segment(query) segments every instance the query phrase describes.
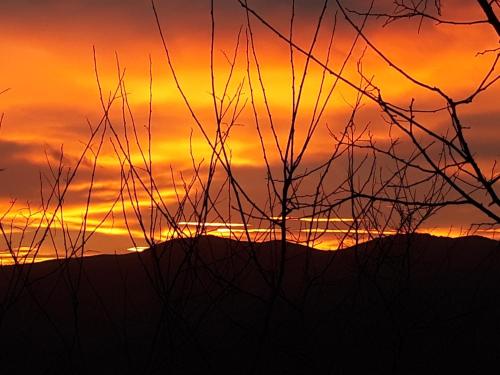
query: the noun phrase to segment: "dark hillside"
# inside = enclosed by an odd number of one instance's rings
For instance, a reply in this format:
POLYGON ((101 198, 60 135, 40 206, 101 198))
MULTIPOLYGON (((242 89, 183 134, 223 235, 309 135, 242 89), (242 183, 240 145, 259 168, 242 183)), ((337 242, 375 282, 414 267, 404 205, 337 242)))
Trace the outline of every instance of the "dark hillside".
POLYGON ((0 269, 0 288, 1 314, 0 349, 3 373, 145 373, 215 373, 337 374, 364 371, 371 373, 415 373, 459 370, 476 372, 498 362, 500 348, 500 242, 478 237, 467 237, 454 239, 415 234, 388 237, 336 252, 319 251, 289 243, 284 262, 280 262, 281 250, 278 242, 246 243, 209 236, 171 241, 140 253, 114 256, 104 255, 66 261, 50 261, 22 267, 4 267, 0 269))

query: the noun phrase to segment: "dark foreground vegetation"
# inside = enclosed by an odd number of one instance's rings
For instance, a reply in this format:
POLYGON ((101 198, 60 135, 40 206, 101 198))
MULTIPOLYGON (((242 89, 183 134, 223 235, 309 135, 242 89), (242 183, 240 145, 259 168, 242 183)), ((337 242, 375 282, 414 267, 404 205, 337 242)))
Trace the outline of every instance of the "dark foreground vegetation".
MULTIPOLYGON (((321 234, 320 223, 337 223, 347 217, 351 233, 415 233, 441 209, 463 207, 462 219, 474 230, 497 230, 500 220, 499 176, 494 138, 498 113, 494 85, 500 81, 498 72, 500 24, 496 13, 499 1, 471 0, 472 19, 442 16, 441 0, 374 2, 320 1, 287 1, 290 11, 273 18, 247 0, 234 1, 242 16, 233 47, 220 63, 216 56, 224 27, 216 2, 210 3, 209 51, 210 107, 198 107, 177 67, 170 29, 156 0, 151 5, 169 77, 189 114, 198 138, 189 137, 192 171, 176 170, 153 160, 154 129, 180 127, 184 122, 154 121, 152 61, 150 57, 149 104, 145 121, 136 118, 129 102, 124 70, 116 54, 117 84, 110 91, 102 86, 94 49, 94 67, 102 113, 100 121, 86 123, 91 131, 79 157, 67 161, 64 153, 48 163, 48 174, 40 177, 40 203, 17 211, 15 198, 0 215, 0 250, 17 265, 0 267, 0 374, 291 374, 486 373, 498 367, 500 348, 500 242, 479 237, 453 239, 414 234, 398 234, 339 251, 323 252, 289 243, 293 217, 308 219, 308 241, 315 242, 321 234), (427 67, 446 57, 449 52, 418 41, 420 30, 434 31, 445 26, 447 45, 472 43, 471 34, 488 38, 488 48, 473 50, 478 68, 477 78, 461 67, 463 56, 450 54, 450 70, 434 81, 417 68, 407 52, 423 49, 427 67), (89 241, 119 210, 135 247, 137 229, 150 249, 140 253, 83 257, 89 241), (162 233, 184 233, 181 223, 197 223, 196 233, 205 233, 207 223, 240 223, 250 241, 250 226, 279 235, 276 242, 244 242, 204 236, 179 239, 155 246, 162 233), (99 219, 92 217, 99 182, 100 157, 110 152, 116 157, 121 187, 99 219), (282 92, 269 80, 277 64, 267 66, 258 38, 261 27, 273 37, 264 40, 267 49, 286 48, 290 93, 282 92), (232 155, 241 138, 253 145, 250 158, 260 167, 248 175, 232 155), (80 229, 70 230, 66 205, 74 192, 82 200, 80 229), (66 259, 29 264, 45 247, 66 255, 66 259), (379 42, 379 29, 408 22, 389 33, 395 36, 393 49, 379 42), (285 115, 272 102, 277 97, 290 97, 290 112, 285 115), (199 138, 210 152, 199 162, 193 150, 199 138), (300 15, 312 27, 307 41, 300 35, 300 15), (400 36, 400 31, 415 26, 415 39, 400 36), (72 189, 79 178, 88 182, 88 190, 72 189), (173 205, 164 188, 176 191, 173 205), (403 96, 393 94, 400 82, 403 96), (244 125, 255 132, 238 133, 244 125), (482 26, 481 35, 469 30, 482 26), (378 66, 388 67, 378 77, 378 66), (444 83, 462 81, 456 87, 444 83)), ((179 151, 161 146, 162 156, 179 151)))
POLYGON ((81 373, 134 374, 246 374, 339 374, 363 371, 367 373, 429 373, 454 371, 480 373, 490 365, 497 365, 500 346, 500 242, 479 237, 447 238, 415 234, 387 237, 335 252, 319 251, 288 243, 283 274, 278 273, 281 247, 278 242, 248 243, 208 236, 174 240, 143 252, 124 255, 105 255, 60 261, 48 261, 30 266, 4 267, 0 269, 1 324, 0 349, 2 373, 61 374, 81 373))

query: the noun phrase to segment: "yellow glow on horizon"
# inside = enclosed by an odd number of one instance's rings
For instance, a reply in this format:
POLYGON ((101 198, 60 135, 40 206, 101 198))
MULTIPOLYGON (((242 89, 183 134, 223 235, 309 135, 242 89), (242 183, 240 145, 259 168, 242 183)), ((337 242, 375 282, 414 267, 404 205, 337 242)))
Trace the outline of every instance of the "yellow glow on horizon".
POLYGON ((185 225, 189 226, 216 227, 224 226, 225 227, 244 227, 245 225, 246 224, 239 223, 235 223, 215 222, 208 222, 204 223, 198 222, 178 222, 178 225, 182 225, 181 226, 185 225))
POLYGON ((139 246, 137 247, 132 247, 127 249, 127 251, 134 252, 141 252, 150 248, 146 246, 139 246))
POLYGON ((302 221, 307 222, 352 222, 356 221, 352 218, 301 218, 298 220, 302 221))

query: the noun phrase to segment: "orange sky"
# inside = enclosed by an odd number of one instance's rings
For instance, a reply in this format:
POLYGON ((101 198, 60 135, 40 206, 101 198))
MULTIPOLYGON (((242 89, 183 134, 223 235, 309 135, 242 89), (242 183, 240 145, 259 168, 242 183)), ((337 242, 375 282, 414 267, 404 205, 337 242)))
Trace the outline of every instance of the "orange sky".
MULTIPOLYGON (((102 115, 92 53, 95 46, 100 82, 105 96, 116 89, 118 81, 116 55, 125 74, 127 97, 143 145, 148 144, 145 129, 149 111, 149 59, 151 55, 153 84, 152 151, 154 169, 165 204, 171 208, 177 204, 176 189, 182 189, 181 172, 187 177, 192 167, 190 146, 198 162, 210 155, 210 149, 183 103, 169 71, 149 1, 50 0, 40 4, 25 0, 7 0, 0 3, 0 90, 11 89, 0 96, 0 111, 4 116, 0 137, 0 167, 4 183, 0 189, 1 206, 4 213, 13 199, 18 201, 7 217, 21 218, 28 201, 34 208, 40 203, 39 170, 48 175, 47 162, 55 163, 63 144, 66 165, 75 165, 89 135, 89 123, 96 127, 102 115)), ((498 38, 490 25, 458 26, 438 25, 425 20, 419 33, 417 21, 401 21, 382 28, 382 20, 370 19, 365 33, 387 56, 417 79, 441 88, 453 97, 464 97, 477 87, 496 55, 492 53, 477 55, 481 51, 497 48, 498 38)), ((242 81, 241 102, 247 101, 228 142, 235 168, 257 201, 265 196, 263 161, 250 103, 246 66, 245 13, 235 0, 215 1, 216 32, 215 61, 216 92, 220 95, 230 68, 225 55, 232 56, 239 28, 242 32, 233 80, 227 93, 233 95, 242 81)), ((209 1, 157 1, 158 10, 178 77, 191 105, 211 135, 214 131, 210 76, 210 24, 209 1)), ((282 142, 291 118, 291 72, 288 46, 253 19, 252 23, 258 57, 274 119, 282 142)), ((406 107, 413 97, 418 106, 427 108, 441 105, 436 96, 416 87, 392 69, 372 51, 360 40, 344 70, 345 77, 355 82, 359 81, 357 60, 363 55, 363 73, 380 87, 385 98, 406 107)), ((496 84, 462 111, 464 118, 471 127, 468 135, 480 164, 489 170, 498 156, 498 99, 500 90, 496 84)), ((324 161, 334 144, 327 127, 339 133, 346 122, 355 99, 355 92, 340 83, 331 98, 307 154, 306 167, 324 161)), ((89 210, 89 226, 94 226, 102 220, 120 191, 119 163, 110 141, 113 133, 107 132, 99 159, 94 189, 89 210)), ((108 217, 99 229, 93 247, 109 251, 130 248, 122 216, 123 207, 130 215, 133 204, 116 202, 112 223, 108 217)), ((93 158, 87 156, 66 200, 63 217, 71 231, 80 228, 93 158)), ((483 218, 467 208, 454 208, 429 221, 425 227, 439 233, 458 232, 483 218)), ((297 43, 307 48, 323 1, 297 1, 294 35, 297 43)), ((306 82, 298 119, 298 141, 304 138, 304 125, 310 122, 323 70, 312 64, 306 82)), ((260 0, 249 3, 281 31, 288 34, 290 7, 287 1, 271 2, 260 0)), ((356 35, 339 13, 330 66, 338 71, 356 35)), ((443 18, 457 20, 484 19, 474 1, 443 1, 443 18)), ((359 115, 360 127, 369 121, 374 139, 387 140, 387 130, 377 108, 365 99, 359 115)), ((327 12, 315 54, 324 60, 336 9, 333 1, 327 12)), ((111 109, 111 120, 123 138, 122 102, 118 98, 111 109)), ((273 143, 268 129, 261 95, 257 93, 258 107, 268 147, 273 143)), ((449 126, 438 115, 427 124, 437 130, 449 126)), ((304 57, 294 54, 298 76, 304 64, 304 57)), ((137 147, 131 147, 135 163, 142 162, 137 147)), ((147 207, 149 198, 143 191, 137 199, 147 207)), ((359 9, 367 8, 365 2, 355 1, 348 4, 359 9)), ((390 1, 378 1, 375 9, 384 9, 390 1)), ((269 154, 272 165, 279 161, 276 151, 269 154)), ((252 66, 253 85, 257 88, 256 69, 252 66)), ((324 87, 330 87, 335 80, 329 76, 324 87)), ((141 232, 135 227, 134 233, 139 239, 141 232)), ((347 213, 339 212, 339 216, 348 217, 347 213)), ((128 126, 132 119, 126 114, 128 126)))

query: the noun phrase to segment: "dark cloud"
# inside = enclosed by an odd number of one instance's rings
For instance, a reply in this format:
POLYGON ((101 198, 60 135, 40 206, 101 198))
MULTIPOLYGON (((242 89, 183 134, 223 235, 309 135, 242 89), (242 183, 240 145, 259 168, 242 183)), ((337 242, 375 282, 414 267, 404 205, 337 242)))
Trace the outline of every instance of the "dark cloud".
POLYGON ((96 114, 86 112, 78 108, 70 107, 57 103, 57 105, 43 105, 17 106, 9 108, 8 112, 5 116, 4 130, 8 133, 14 130, 18 132, 23 130, 28 135, 35 133, 43 132, 47 136, 60 136, 62 141, 73 138, 82 138, 82 142, 86 136, 88 136, 89 130, 86 122, 86 118, 90 117, 94 122, 98 120, 96 114), (15 129, 10 125, 15 123, 15 129), (43 131, 39 130, 43 127, 43 131))
POLYGON ((0 185, 0 196, 6 198, 25 200, 37 199, 39 196, 39 179, 41 168, 39 164, 32 162, 26 158, 26 154, 40 151, 38 146, 7 141, 0 141, 0 175, 2 182, 0 185))
MULTIPOLYGON (((459 115, 462 125, 464 128, 464 135, 471 151, 478 159, 489 160, 493 163, 495 159, 498 160, 500 156, 500 149, 498 145, 498 130, 500 125, 499 121, 500 117, 500 112, 491 111, 479 113, 459 115)), ((444 123, 440 124, 439 129, 444 134, 448 130, 453 132, 451 120, 444 123)))
MULTIPOLYGON (((39 202, 40 198, 40 185, 42 180, 46 188, 48 188, 48 182, 53 183, 53 177, 49 166, 49 162, 53 169, 57 170, 59 161, 61 154, 61 150, 44 143, 23 143, 11 141, 0 141, 0 177, 2 181, 0 185, 0 197, 10 199, 15 199, 21 202, 29 201, 34 202, 39 202)), ((83 181, 90 182, 92 164, 90 160, 86 159, 81 163, 75 182, 83 181)), ((64 154, 63 165, 66 171, 70 168, 73 170, 77 163, 77 157, 64 154)), ((98 172, 100 176, 119 176, 119 172, 100 167, 98 172)), ((86 191, 82 190, 71 196, 77 202, 82 202, 85 197, 86 191)), ((66 181, 64 176, 62 182, 66 181)))
POLYGON ((499 128, 500 124, 500 112, 486 112, 467 116, 463 116, 463 125, 466 127, 465 134, 469 143, 469 146, 475 156, 483 160, 489 161, 491 165, 500 159, 500 149, 498 141, 499 128))
MULTIPOLYGON (((20 27, 29 28, 34 24, 41 26, 54 27, 60 24, 77 26, 83 24, 102 28, 107 27, 110 22, 122 21, 120 26, 123 30, 129 27, 135 28, 139 25, 146 28, 153 23, 153 14, 150 0, 74 0, 70 1, 60 0, 37 1, 33 0, 5 0, 0 3, 0 20, 9 21, 15 21, 20 27)), ((178 23, 185 26, 195 26, 190 22, 197 22, 201 19, 209 19, 210 2, 206 0, 193 0, 189 1, 177 0, 160 1, 156 0, 156 5, 161 14, 171 23, 178 23)), ((274 16, 276 21, 288 20, 291 10, 292 0, 248 0, 249 6, 265 16, 274 16)), ((220 17, 218 21, 223 24, 231 21, 231 17, 239 14, 240 21, 244 22, 243 9, 237 0, 215 1, 216 15, 220 17)), ((324 4, 324 0, 295 0, 296 16, 300 19, 318 15, 324 4)), ((365 3, 361 1, 350 1, 349 6, 355 8, 365 3)), ((335 9, 335 2, 330 0, 329 5, 331 9, 335 9)))
MULTIPOLYGON (((99 29, 105 28, 107 24, 122 20, 120 27, 122 31, 128 28, 148 28, 153 22, 153 14, 150 0, 48 0, 44 1, 28 0, 3 0, 0 4, 0 20, 16 20, 20 28, 28 28, 34 23, 54 28, 54 23, 77 26, 81 24, 92 25, 99 29)), ((186 27, 193 26, 202 19, 209 19, 210 0, 155 0, 156 5, 162 16, 165 16, 170 24, 178 24, 186 27)), ((292 0, 248 0, 248 5, 259 13, 281 24, 288 23, 292 5, 292 0)), ((244 21, 242 7, 237 0, 215 0, 216 16, 220 16, 219 23, 231 23, 235 16, 240 22, 244 21)), ((326 0, 295 0, 295 7, 297 20, 305 20, 317 17, 326 0)), ((368 10, 370 3, 364 0, 351 0, 341 2, 345 8, 362 12, 368 10)), ((382 13, 394 11, 395 7, 393 0, 376 0, 372 12, 382 13)), ((328 8, 333 11, 337 10, 336 1, 329 0, 328 8)), ((456 7, 461 4, 448 1, 445 5, 452 3, 450 7, 456 7)), ((432 13, 435 9, 430 7, 426 10, 432 13)))

